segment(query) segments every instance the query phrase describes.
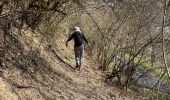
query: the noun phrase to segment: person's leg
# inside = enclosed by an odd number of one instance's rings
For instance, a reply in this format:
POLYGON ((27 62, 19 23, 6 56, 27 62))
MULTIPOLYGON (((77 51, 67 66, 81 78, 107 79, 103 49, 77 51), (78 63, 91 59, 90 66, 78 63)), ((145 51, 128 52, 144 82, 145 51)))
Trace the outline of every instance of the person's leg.
POLYGON ((74 48, 75 58, 76 64, 76 68, 78 68, 79 64, 80 66, 79 57, 79 48, 75 46, 74 48))
POLYGON ((80 60, 79 58, 80 64, 80 70, 82 70, 83 66, 83 61, 84 57, 83 59, 84 53, 84 45, 81 45, 79 49, 80 51, 80 58, 79 56, 80 60))

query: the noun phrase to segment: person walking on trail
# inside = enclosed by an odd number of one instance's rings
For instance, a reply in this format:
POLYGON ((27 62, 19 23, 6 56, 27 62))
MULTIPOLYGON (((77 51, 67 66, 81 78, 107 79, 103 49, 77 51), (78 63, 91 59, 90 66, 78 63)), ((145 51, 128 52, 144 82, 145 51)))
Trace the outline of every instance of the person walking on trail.
POLYGON ((74 49, 76 64, 76 68, 78 68, 79 72, 82 68, 83 59, 84 47, 84 40, 88 45, 88 42, 86 38, 82 32, 81 32, 79 27, 77 26, 75 26, 74 29, 75 30, 68 40, 66 42, 66 48, 68 46, 68 42, 73 39, 74 39, 74 49))

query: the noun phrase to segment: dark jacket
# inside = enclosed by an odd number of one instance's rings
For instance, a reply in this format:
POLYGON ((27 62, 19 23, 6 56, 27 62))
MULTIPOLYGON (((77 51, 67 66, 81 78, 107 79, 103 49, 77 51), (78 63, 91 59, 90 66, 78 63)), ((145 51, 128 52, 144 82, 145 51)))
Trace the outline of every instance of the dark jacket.
POLYGON ((68 42, 73 39, 74 39, 74 46, 81 46, 84 42, 84 40, 87 44, 88 42, 83 33, 78 31, 75 31, 70 37, 67 41, 68 42), (83 40, 81 44, 78 39, 78 38, 80 35, 82 40, 83 40))

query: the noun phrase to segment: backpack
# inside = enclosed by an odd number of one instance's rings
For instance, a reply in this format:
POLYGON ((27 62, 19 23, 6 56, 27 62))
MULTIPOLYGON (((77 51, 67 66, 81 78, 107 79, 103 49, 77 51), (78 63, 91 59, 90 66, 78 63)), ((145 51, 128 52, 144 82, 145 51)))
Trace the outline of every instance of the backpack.
POLYGON ((75 40, 76 44, 81 45, 83 44, 83 34, 80 32, 76 32, 75 40))

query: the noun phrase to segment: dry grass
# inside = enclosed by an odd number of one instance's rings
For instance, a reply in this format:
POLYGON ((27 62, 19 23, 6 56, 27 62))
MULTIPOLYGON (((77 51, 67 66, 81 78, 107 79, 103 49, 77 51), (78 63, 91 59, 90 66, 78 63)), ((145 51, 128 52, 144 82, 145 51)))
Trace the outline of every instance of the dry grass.
POLYGON ((18 44, 9 49, 7 53, 8 59, 5 63, 7 68, 2 69, 2 73, 3 79, 0 80, 0 91, 1 89, 0 98, 2 100, 7 100, 7 98, 10 100, 25 100, 29 99, 34 100, 98 100, 109 100, 113 99, 119 100, 123 100, 127 98, 131 99, 140 100, 143 98, 136 94, 129 93, 125 92, 121 90, 117 87, 108 85, 109 84, 104 83, 104 78, 101 71, 99 71, 95 63, 85 54, 85 62, 83 71, 81 72, 74 70, 75 63, 73 59, 65 59, 65 56, 68 55, 72 58, 74 58, 73 51, 73 42, 70 43, 68 48, 65 47, 65 42, 67 39, 65 35, 61 35, 61 38, 57 40, 55 44, 49 44, 44 41, 42 43, 40 34, 35 34, 28 30, 23 32, 24 33, 22 36, 18 36, 18 44), (32 43, 30 44, 28 43, 31 38, 32 43), (110 95, 114 93, 114 96, 110 95), (130 95, 124 95, 128 94, 130 95))

